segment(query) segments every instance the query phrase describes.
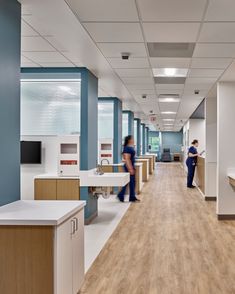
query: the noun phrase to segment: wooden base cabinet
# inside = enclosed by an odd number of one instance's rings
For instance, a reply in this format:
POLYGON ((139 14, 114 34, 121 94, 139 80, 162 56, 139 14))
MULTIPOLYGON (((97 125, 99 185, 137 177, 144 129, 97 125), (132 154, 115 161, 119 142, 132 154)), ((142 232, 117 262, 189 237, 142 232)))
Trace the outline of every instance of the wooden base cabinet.
POLYGON ((78 294, 84 279, 84 211, 83 209, 57 226, 32 225, 28 226, 24 225, 7 225, 0 226, 0 273, 1 277, 0 282, 0 293, 7 294, 78 294))
POLYGON ((80 200, 80 180, 78 179, 35 179, 34 184, 34 199, 37 200, 80 200))

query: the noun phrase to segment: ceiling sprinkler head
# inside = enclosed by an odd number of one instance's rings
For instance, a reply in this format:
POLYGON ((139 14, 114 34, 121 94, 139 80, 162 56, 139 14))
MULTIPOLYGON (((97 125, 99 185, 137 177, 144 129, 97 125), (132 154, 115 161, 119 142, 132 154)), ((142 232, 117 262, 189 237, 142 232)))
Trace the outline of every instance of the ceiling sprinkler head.
POLYGON ((146 93, 145 95, 144 93, 142 96, 143 99, 146 99, 147 97, 146 93))

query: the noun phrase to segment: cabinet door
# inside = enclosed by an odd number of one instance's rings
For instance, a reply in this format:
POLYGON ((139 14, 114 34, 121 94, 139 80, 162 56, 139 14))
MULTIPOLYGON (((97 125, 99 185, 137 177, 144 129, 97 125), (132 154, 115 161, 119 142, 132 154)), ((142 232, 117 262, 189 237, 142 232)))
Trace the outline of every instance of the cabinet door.
POLYGON ((69 219, 60 226, 56 228, 55 239, 55 265, 54 263, 55 269, 55 294, 73 294, 73 270, 72 266, 73 260, 73 253, 72 238, 75 226, 74 227, 73 219, 69 219))
POLYGON ((34 199, 37 200, 56 200, 56 180, 50 179, 35 179, 34 184, 34 199))
POLYGON ((78 294, 79 291, 82 285, 84 278, 84 210, 82 210, 75 215, 76 227, 76 231, 74 235, 73 236, 73 246, 72 244, 73 250, 73 294, 78 294))
POLYGON ((60 179, 58 180, 57 181, 57 200, 79 200, 80 198, 80 181, 75 179, 60 179))

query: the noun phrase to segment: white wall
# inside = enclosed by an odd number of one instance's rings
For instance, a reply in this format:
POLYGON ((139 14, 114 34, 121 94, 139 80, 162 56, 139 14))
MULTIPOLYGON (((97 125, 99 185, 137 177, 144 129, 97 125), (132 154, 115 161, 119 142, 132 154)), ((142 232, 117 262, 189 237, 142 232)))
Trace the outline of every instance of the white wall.
POLYGON ((217 160, 218 164, 217 175, 217 184, 218 194, 217 209, 217 213, 223 215, 235 214, 235 192, 232 187, 229 183, 228 179, 227 174, 229 168, 235 169, 235 83, 222 82, 218 84, 217 95, 217 110, 218 118, 217 139, 218 147, 217 160))
POLYGON ((205 196, 208 197, 216 197, 217 195, 217 180, 216 176, 217 170, 217 98, 215 97, 206 98, 206 146, 205 169, 205 196))
POLYGON ((205 119, 190 119, 185 125, 183 129, 183 143, 184 153, 183 151, 184 157, 184 166, 186 171, 187 169, 185 162, 185 161, 187 157, 188 149, 190 146, 192 141, 195 139, 199 140, 199 144, 198 151, 199 153, 206 149, 205 136, 205 119))
POLYGON ((21 199, 26 200, 34 200, 34 176, 45 173, 57 173, 57 164, 58 154, 57 150, 58 146, 58 136, 22 136, 20 140, 31 141, 42 141, 42 164, 25 164, 21 165, 21 199))
POLYGON ((199 141, 199 145, 198 150, 199 153, 206 149, 205 136, 205 119, 190 119, 189 122, 189 146, 193 140, 196 139, 199 141))

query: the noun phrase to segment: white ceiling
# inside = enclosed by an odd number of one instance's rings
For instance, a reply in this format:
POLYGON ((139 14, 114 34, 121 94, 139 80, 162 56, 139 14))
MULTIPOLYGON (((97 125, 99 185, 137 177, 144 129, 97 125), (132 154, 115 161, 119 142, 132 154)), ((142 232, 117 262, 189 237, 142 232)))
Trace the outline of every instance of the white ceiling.
POLYGON ((156 127, 164 130, 164 118, 172 118, 174 126, 172 130, 178 131, 220 78, 235 58, 235 0, 229 0, 98 0, 21 0, 22 6, 22 66, 38 66, 42 67, 51 66, 59 67, 85 66, 95 73, 99 79, 99 96, 116 96, 123 100, 125 109, 133 110, 137 116, 148 122, 150 111, 157 115, 156 127), (147 42, 195 42, 196 44, 192 58, 151 58, 147 49, 147 42), (185 84, 155 84, 151 68, 170 68, 189 68, 185 84), (179 94, 180 102, 163 103, 158 101, 158 94, 179 94), (121 59, 121 52, 130 52, 130 59, 126 61, 121 59), (200 90, 199 96, 194 94, 194 90, 200 90), (175 114, 165 114, 161 112, 175 112, 175 114), (146 99, 141 98, 143 94, 147 95, 146 99))

